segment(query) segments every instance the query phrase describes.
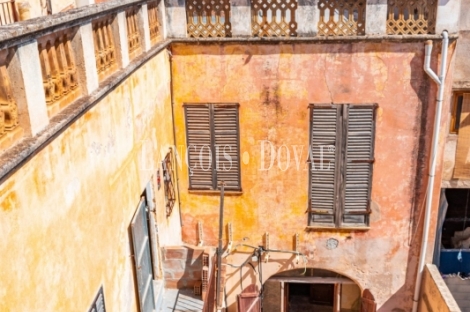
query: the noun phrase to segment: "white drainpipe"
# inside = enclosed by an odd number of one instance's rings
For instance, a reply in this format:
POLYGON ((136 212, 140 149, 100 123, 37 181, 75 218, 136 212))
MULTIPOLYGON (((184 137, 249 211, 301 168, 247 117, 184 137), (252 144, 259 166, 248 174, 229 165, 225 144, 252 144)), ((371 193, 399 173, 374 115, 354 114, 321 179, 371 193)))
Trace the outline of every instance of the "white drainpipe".
POLYGON ((427 187, 425 213, 423 233, 416 280, 413 302, 413 312, 418 311, 418 301, 420 296, 420 292, 422 277, 422 273, 424 268, 428 242, 429 227, 433 197, 434 182, 436 167, 436 155, 438 146, 442 111, 442 105, 444 93, 445 73, 447 60, 448 42, 448 34, 446 30, 442 34, 441 68, 439 78, 430 67, 431 54, 432 50, 432 41, 428 40, 425 44, 425 54, 424 71, 437 83, 438 87, 437 98, 432 145, 431 148, 431 158, 429 168, 429 178, 427 187))

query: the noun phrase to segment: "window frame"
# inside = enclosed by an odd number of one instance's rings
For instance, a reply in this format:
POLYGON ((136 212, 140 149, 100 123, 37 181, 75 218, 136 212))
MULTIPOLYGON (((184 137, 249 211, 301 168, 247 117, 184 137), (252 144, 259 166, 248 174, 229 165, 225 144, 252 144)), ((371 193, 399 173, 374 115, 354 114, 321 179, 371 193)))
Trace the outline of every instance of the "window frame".
POLYGON ((312 103, 308 105, 309 113, 309 155, 307 160, 309 164, 308 179, 308 200, 307 211, 308 215, 307 224, 307 228, 330 229, 370 229, 371 200, 373 179, 373 172, 375 160, 375 151, 376 129, 377 113, 378 103, 362 103, 358 104, 350 103, 312 103), (343 218, 345 211, 346 172, 345 167, 347 165, 346 150, 348 134, 347 119, 344 114, 347 110, 349 115, 349 107, 356 107, 373 108, 372 123, 371 160, 371 164, 369 180, 370 184, 368 198, 368 204, 367 213, 358 213, 365 216, 365 222, 360 224, 352 223, 344 223, 343 218), (336 108, 338 112, 336 123, 335 159, 336 163, 334 177, 334 209, 333 214, 334 220, 332 223, 312 222, 312 176, 311 172, 312 168, 312 161, 310 158, 312 154, 313 112, 314 107, 336 108))
POLYGON ((187 108, 190 107, 207 105, 209 109, 210 149, 211 155, 217 155, 216 151, 214 121, 214 106, 221 106, 236 107, 236 130, 237 134, 236 138, 237 146, 236 145, 238 158, 237 162, 238 168, 238 188, 227 188, 226 185, 224 192, 229 195, 232 194, 242 194, 241 173, 240 135, 240 114, 239 112, 240 104, 231 102, 205 102, 201 103, 189 102, 183 104, 185 123, 186 147, 187 148, 186 153, 188 169, 188 191, 193 192, 209 194, 220 194, 220 187, 217 181, 217 163, 216 156, 211 156, 212 185, 210 189, 193 187, 191 184, 191 177, 189 171, 189 145, 188 125, 187 108))
POLYGON ((470 93, 470 90, 462 90, 458 91, 454 91, 452 100, 451 117, 449 132, 449 134, 454 134, 458 135, 459 131, 460 119, 460 115, 463 102, 463 97, 465 93, 470 93))

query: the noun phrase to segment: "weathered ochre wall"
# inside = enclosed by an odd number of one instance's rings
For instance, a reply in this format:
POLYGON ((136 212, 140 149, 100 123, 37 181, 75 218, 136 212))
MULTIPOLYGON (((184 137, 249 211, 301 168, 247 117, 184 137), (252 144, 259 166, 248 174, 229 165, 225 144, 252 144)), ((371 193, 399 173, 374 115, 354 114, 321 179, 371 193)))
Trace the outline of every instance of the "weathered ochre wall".
MULTIPOLYGON (((4 182, 0 186, 0 229, 3 238, 0 242, 0 281, 0 311, 87 311, 99 288, 103 284, 107 311, 137 311, 137 305, 129 233, 129 226, 143 191, 157 169, 161 167, 160 147, 173 143, 171 115, 169 59, 166 52, 162 52, 145 64, 114 89, 94 107, 88 111, 4 182)), ((161 233, 179 223, 178 208, 177 204, 170 219, 157 219, 162 228, 161 233)), ((158 191, 155 187, 158 218, 165 211, 163 188, 158 191)), ((180 243, 179 226, 163 240, 175 244, 180 243)))
MULTIPOLYGON (((263 233, 270 232, 270 248, 293 249, 293 234, 300 233, 300 251, 307 255, 308 266, 340 272, 356 281, 362 289, 369 288, 376 299, 380 311, 410 310, 416 265, 416 248, 420 241, 422 219, 419 215, 425 184, 424 176, 434 113, 435 89, 423 71, 424 42, 406 43, 383 42, 379 43, 303 44, 265 44, 239 45, 235 44, 190 46, 181 44, 173 46, 174 101, 177 144, 184 146, 186 142, 183 103, 240 103, 240 138, 242 195, 225 196, 225 223, 232 222, 235 242, 244 242, 256 246, 262 243, 263 233), (309 140, 309 103, 378 103, 376 126, 375 152, 370 229, 362 231, 344 230, 319 231, 307 229, 308 177, 306 163, 309 140), (261 171, 261 140, 268 140, 276 146, 276 152, 284 145, 271 170, 261 171), (339 246, 331 251, 325 247, 328 237, 339 240, 339 246), (285 170, 287 163, 286 149, 290 151, 290 167, 285 170)), ((188 192, 188 176, 187 165, 180 169, 180 186, 184 242, 197 244, 197 222, 202 220, 204 232, 203 239, 206 245, 216 245, 219 195, 188 192)), ((263 281, 278 271, 296 267, 295 261, 288 255, 271 254, 271 261, 263 266, 263 281)), ((234 309, 235 294, 240 292, 240 272, 229 269, 227 282, 230 310, 234 309)), ((258 280, 247 265, 243 271, 243 288, 258 280)), ((229 257, 228 261, 238 265, 250 254, 237 254, 229 257)), ((436 47, 433 52, 433 65, 435 69, 438 52, 436 47)), ((270 154, 266 153, 265 160, 268 167, 270 154)))

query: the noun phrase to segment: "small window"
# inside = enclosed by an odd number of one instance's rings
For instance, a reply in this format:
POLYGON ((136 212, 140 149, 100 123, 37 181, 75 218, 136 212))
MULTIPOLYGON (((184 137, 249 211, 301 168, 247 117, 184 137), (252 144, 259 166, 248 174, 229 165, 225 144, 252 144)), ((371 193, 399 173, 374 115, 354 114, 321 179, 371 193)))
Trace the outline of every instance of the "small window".
POLYGON ((315 105, 311 105, 310 118, 310 176, 309 225, 314 226, 339 227, 361 227, 368 226, 370 210, 370 198, 374 157, 375 111, 376 105, 353 105, 349 104, 329 105, 315 105))
POLYGON ((225 181, 225 189, 230 191, 241 191, 239 151, 239 127, 238 104, 185 104, 187 151, 189 178, 189 190, 217 190, 221 181, 225 181))
POLYGON ((452 111, 451 123, 450 128, 450 133, 458 134, 460 125, 462 108, 464 93, 459 92, 461 93, 454 93, 452 111))

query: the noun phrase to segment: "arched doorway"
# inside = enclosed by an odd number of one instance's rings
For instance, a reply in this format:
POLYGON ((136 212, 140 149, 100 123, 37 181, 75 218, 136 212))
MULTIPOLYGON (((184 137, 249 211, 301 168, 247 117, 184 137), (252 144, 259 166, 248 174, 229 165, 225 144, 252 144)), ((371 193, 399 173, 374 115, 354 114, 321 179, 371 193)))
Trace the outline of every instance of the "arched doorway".
POLYGON ((351 279, 335 272, 321 269, 307 268, 306 270, 302 269, 298 269, 281 272, 270 277, 263 286, 263 297, 262 301, 263 311, 276 312, 303 312, 307 311, 320 312, 346 312, 361 311, 361 288, 351 279))

